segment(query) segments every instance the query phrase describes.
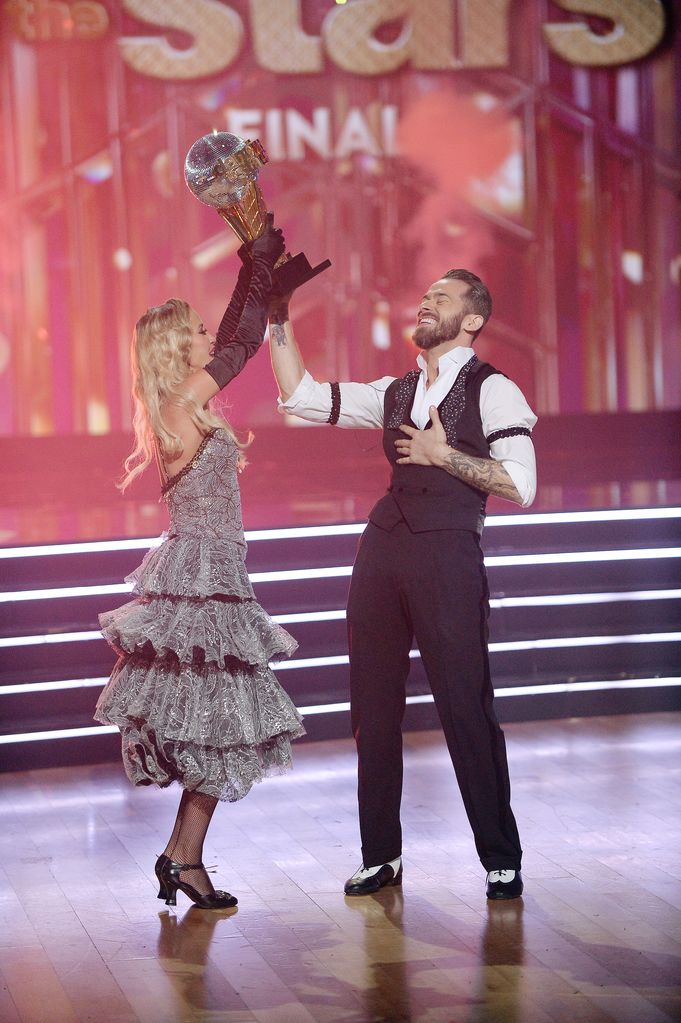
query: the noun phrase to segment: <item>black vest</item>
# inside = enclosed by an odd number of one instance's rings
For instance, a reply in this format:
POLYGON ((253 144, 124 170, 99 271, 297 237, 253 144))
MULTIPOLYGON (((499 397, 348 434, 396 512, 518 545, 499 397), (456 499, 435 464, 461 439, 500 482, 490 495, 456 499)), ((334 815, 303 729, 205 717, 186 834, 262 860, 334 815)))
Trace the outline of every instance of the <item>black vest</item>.
MULTIPOLYGON (((383 447, 392 468, 389 492, 378 501, 370 513, 368 520, 387 531, 403 519, 413 532, 448 529, 461 529, 481 533, 484 523, 487 494, 434 466, 398 465, 395 439, 405 436, 398 427, 403 424, 414 426, 410 415, 419 376, 419 370, 413 370, 403 378, 393 381, 385 392, 383 447)), ((489 446, 483 433, 480 412, 480 389, 484 380, 498 371, 489 364, 481 362, 474 356, 461 370, 452 388, 437 408, 446 432, 448 444, 469 455, 489 459, 489 446)))

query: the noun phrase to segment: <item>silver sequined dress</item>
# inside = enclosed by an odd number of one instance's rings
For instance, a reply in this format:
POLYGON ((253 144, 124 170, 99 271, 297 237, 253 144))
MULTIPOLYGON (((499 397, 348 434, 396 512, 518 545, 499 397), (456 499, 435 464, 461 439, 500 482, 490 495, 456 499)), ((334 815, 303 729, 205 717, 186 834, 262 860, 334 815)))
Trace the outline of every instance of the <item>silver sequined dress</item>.
POLYGON ((121 728, 124 767, 132 783, 168 785, 171 781, 223 800, 238 801, 264 776, 291 766, 291 740, 304 734, 300 715, 270 669, 269 661, 292 654, 297 642, 271 619, 255 599, 245 566, 246 551, 237 478, 238 449, 226 431, 218 429, 207 435, 191 462, 162 488, 170 513, 170 530, 160 546, 150 551, 129 578, 137 599, 100 616, 101 631, 120 657, 97 703, 95 719, 121 728))

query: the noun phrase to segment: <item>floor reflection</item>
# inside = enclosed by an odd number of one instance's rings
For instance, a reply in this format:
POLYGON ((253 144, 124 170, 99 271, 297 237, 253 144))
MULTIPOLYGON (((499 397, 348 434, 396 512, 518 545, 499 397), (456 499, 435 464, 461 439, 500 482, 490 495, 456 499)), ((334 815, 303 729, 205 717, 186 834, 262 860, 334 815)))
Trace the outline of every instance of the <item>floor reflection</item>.
POLYGON ((528 1023, 522 1014, 522 971, 525 959, 523 919, 523 899, 488 901, 486 919, 480 945, 480 966, 475 989, 474 1000, 475 1004, 467 1023, 528 1023))
POLYGON ((228 986, 219 971, 210 969, 209 954, 216 928, 225 923, 225 918, 233 916, 238 912, 237 907, 219 911, 207 911, 192 906, 181 919, 167 911, 159 913, 160 929, 157 946, 159 961, 173 987, 174 1003, 182 1012, 182 1020, 204 1019, 204 1014, 219 1011, 228 1011, 235 1008, 235 999, 242 1009, 244 1005, 232 989, 224 990, 228 986))
POLYGON ((413 1019, 406 970, 406 953, 403 926, 404 898, 402 888, 383 888, 377 895, 358 898, 345 897, 345 905, 362 915, 364 919, 364 948, 367 964, 367 981, 360 993, 363 1003, 364 1019, 377 1023, 409 1023, 413 1019))

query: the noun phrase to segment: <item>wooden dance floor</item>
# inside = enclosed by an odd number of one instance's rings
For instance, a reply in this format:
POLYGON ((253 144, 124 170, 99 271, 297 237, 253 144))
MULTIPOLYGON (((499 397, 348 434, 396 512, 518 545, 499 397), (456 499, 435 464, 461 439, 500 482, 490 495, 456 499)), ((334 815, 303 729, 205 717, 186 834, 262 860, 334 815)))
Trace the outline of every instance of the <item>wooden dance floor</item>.
POLYGON ((508 903, 486 904, 484 881, 440 732, 409 733, 405 738, 405 880, 403 889, 387 889, 374 897, 345 899, 341 885, 359 864, 353 746, 348 740, 298 745, 293 773, 266 781, 239 804, 219 806, 208 839, 206 864, 217 863, 216 882, 239 896, 239 909, 216 914, 195 909, 179 892, 177 912, 157 901, 153 865, 171 828, 180 790, 132 789, 118 764, 36 771, 2 776, 0 792, 0 1019, 5 1023, 191 1023, 307 1023, 420 1022, 427 1023, 662 1023, 680 1018, 681 991, 681 828, 679 824, 681 715, 671 713, 506 725, 515 809, 525 850, 525 898, 508 903))

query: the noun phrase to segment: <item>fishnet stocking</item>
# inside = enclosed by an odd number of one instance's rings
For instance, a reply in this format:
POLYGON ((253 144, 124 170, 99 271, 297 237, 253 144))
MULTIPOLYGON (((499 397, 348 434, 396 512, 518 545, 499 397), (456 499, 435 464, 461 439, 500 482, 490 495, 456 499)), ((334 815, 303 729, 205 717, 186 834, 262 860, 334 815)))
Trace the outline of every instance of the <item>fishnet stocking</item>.
MULTIPOLYGON (((173 831, 163 853, 177 863, 196 864, 202 863, 204 840, 218 800, 202 793, 183 790, 173 831)), ((204 868, 179 872, 181 880, 192 886, 201 894, 214 894, 214 888, 204 868)))

